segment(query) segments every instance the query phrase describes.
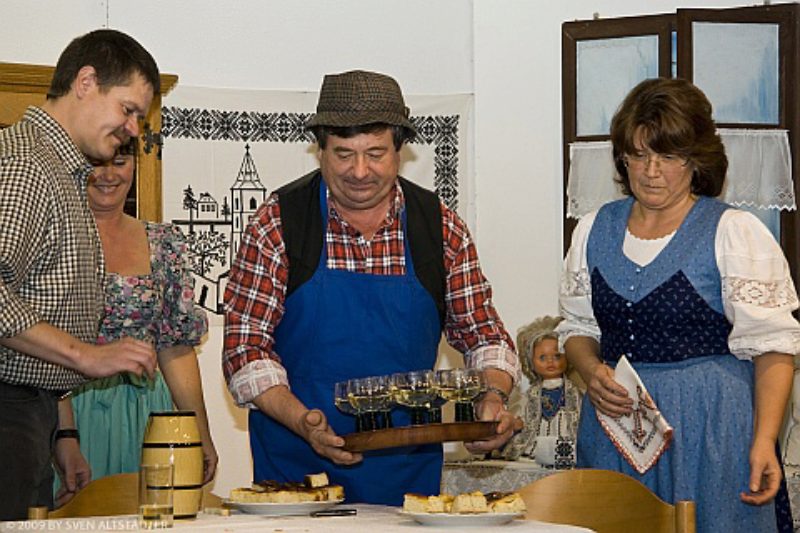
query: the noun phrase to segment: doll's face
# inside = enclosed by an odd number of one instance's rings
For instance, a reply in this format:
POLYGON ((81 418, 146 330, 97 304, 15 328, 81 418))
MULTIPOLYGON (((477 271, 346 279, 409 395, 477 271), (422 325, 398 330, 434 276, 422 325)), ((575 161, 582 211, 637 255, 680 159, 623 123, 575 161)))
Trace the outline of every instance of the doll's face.
POLYGON ((539 341, 533 348, 531 356, 532 367, 535 373, 543 379, 549 379, 558 378, 562 376, 566 370, 567 364, 566 358, 564 354, 558 352, 558 342, 554 339, 546 338, 539 341))

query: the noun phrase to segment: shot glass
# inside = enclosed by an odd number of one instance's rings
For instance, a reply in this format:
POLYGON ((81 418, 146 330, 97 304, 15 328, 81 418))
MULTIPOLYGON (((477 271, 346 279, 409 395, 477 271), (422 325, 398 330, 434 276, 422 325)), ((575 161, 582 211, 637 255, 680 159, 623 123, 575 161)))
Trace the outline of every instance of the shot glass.
POLYGON ((171 528, 173 525, 174 467, 170 464, 141 465, 139 476, 139 515, 138 519, 139 529, 148 529, 171 528))

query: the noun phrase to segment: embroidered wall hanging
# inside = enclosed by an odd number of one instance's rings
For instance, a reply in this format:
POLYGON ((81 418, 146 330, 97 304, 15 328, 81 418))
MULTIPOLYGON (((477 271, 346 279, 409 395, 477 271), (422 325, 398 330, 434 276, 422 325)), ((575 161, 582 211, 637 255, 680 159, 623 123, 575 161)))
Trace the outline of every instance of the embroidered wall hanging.
MULTIPOLYGON (((318 94, 306 92, 228 90, 178 86, 164 101, 162 131, 164 137, 162 182, 164 219, 180 226, 188 241, 190 263, 196 282, 196 301, 209 312, 212 325, 221 323, 222 298, 230 264, 236 253, 240 237, 250 217, 273 190, 317 167, 316 148, 313 137, 303 126, 315 110, 318 94)), ((472 226, 470 207, 471 174, 470 147, 472 95, 424 96, 407 95, 406 101, 418 132, 416 139, 404 147, 401 153, 401 175, 436 192, 445 204, 454 209, 472 226)))

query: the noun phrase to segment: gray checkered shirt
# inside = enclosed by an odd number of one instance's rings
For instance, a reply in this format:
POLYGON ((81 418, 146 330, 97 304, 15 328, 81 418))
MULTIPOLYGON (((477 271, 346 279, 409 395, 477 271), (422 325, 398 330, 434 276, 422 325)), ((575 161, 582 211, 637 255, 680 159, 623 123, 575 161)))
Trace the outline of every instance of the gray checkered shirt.
MULTIPOLYGON (((43 321, 63 330, 85 342, 95 342, 103 303, 104 260, 96 226, 86 198, 87 179, 93 169, 61 126, 43 110, 31 106, 17 124, 0 131, 0 338, 10 338, 43 321)), ((76 371, 0 346, 0 381, 65 392, 88 379, 76 371)))

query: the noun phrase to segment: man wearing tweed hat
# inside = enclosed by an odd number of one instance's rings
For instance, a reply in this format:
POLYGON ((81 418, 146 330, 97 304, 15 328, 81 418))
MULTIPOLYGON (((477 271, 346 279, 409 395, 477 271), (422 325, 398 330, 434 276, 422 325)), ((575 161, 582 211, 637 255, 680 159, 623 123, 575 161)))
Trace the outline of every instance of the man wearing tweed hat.
MULTIPOLYGON (((342 435, 354 431, 354 420, 334 408, 334 383, 348 379, 433 368, 442 331, 451 345, 464 354, 466 365, 482 370, 489 387, 476 406, 480 420, 498 420, 497 434, 489 440, 467 444, 470 450, 480 454, 499 447, 511 437, 514 420, 504 403, 520 371, 512 342, 493 306, 490 287, 480 268, 474 244, 464 222, 432 193, 399 176, 400 148, 417 133, 396 80, 374 72, 352 71, 324 77, 316 114, 307 124, 317 140, 320 168, 278 189, 260 208, 244 233, 225 293, 226 318, 223 366, 230 392, 238 404, 258 407, 250 411, 250 435, 255 480, 297 481, 310 472, 326 471, 332 482, 344 485, 347 501, 401 505, 404 492, 439 494, 442 459, 441 444, 387 449, 362 454, 345 451, 342 435)), ((409 424, 403 412, 394 412, 396 426, 409 424)))

